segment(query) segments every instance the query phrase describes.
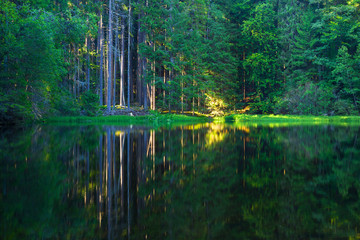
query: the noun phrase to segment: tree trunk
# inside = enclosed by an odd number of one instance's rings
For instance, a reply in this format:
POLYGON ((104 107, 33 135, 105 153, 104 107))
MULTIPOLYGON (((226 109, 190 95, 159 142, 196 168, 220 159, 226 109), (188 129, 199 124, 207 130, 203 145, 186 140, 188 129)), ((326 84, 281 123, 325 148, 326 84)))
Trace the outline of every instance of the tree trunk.
POLYGON ((143 80, 143 74, 142 70, 143 70, 142 66, 143 62, 140 53, 140 47, 139 47, 143 42, 143 37, 142 24, 141 20, 143 17, 143 13, 141 13, 140 15, 139 13, 138 25, 137 44, 137 72, 136 76, 137 86, 137 93, 136 98, 140 106, 143 102, 143 96, 142 98, 143 92, 142 94, 143 86, 142 88, 143 80))
POLYGON ((86 64, 86 69, 87 69, 86 73, 86 77, 87 91, 91 90, 90 89, 90 53, 89 55, 90 49, 90 41, 89 37, 86 37, 85 40, 85 44, 87 49, 86 64))
POLYGON ((163 92, 163 104, 165 108, 166 105, 166 89, 165 91, 166 83, 166 70, 164 65, 164 69, 163 84, 164 87, 163 92))
POLYGON ((102 107, 103 103, 103 53, 104 55, 103 46, 103 36, 102 19, 102 14, 100 14, 100 20, 99 24, 100 34, 100 61, 99 66, 100 64, 99 83, 100 81, 99 88, 100 88, 99 91, 100 104, 102 107))
MULTIPOLYGON (((169 94, 168 105, 169 113, 171 113, 171 99, 172 101, 171 97, 172 97, 171 91, 171 87, 169 84, 169 91, 168 96, 169 94)), ((171 82, 172 78, 172 72, 173 71, 169 70, 169 82, 171 82)))
POLYGON ((73 51, 74 57, 74 68, 73 83, 73 94, 76 99, 76 81, 77 83, 76 78, 76 53, 75 55, 76 46, 77 45, 73 44, 74 52, 73 51))
POLYGON ((128 109, 130 109, 130 88, 131 90, 130 81, 130 53, 131 35, 131 0, 129 0, 129 4, 128 21, 128 76, 127 80, 128 84, 128 97, 127 101, 128 109))
POLYGON ((116 86, 116 63, 118 54, 118 33, 119 21, 117 16, 116 19, 115 36, 115 41, 114 58, 114 70, 113 87, 113 107, 115 108, 115 100, 116 90, 115 92, 116 86))
POLYGON ((182 70, 182 74, 181 85, 181 112, 183 115, 184 111, 184 79, 183 79, 185 74, 184 71, 185 70, 182 70))
MULTIPOLYGON (((245 101, 246 97, 246 84, 245 86, 246 82, 246 72, 244 67, 243 72, 243 98, 245 101)), ((245 50, 243 53, 243 61, 245 61, 245 50)))
MULTIPOLYGON (((154 56, 153 62, 153 78, 151 86, 151 109, 154 110, 155 110, 155 84, 156 72, 155 74, 156 68, 156 60, 154 56)), ((155 43, 155 36, 153 36, 154 40, 153 41, 153 47, 154 55, 155 55, 156 48, 155 43)))
POLYGON ((125 37, 125 22, 124 18, 122 18, 121 31, 121 46, 120 65, 120 106, 125 106, 125 99, 124 94, 125 96, 124 89, 124 59, 125 37))
POLYGON ((111 68, 112 62, 112 0, 109 0, 109 14, 108 37, 108 77, 107 96, 107 111, 110 112, 111 106, 111 88, 112 84, 111 80, 112 74, 111 68))
POLYGON ((76 86, 77 86, 76 88, 77 96, 81 95, 80 94, 80 62, 79 53, 79 49, 80 48, 76 47, 77 51, 77 77, 76 86))

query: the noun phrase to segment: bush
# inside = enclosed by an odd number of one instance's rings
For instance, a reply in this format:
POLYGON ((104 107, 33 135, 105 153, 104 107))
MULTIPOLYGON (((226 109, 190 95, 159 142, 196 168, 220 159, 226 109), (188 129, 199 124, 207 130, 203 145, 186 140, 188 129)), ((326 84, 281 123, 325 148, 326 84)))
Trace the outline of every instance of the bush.
POLYGON ((81 110, 84 115, 90 116, 94 116, 98 115, 100 107, 98 101, 99 103, 99 96, 96 94, 92 93, 89 91, 88 91, 81 95, 80 100, 80 104, 81 110))
POLYGON ((352 102, 348 100, 340 99, 334 103, 333 109, 335 114, 338 115, 356 115, 360 113, 355 109, 355 107, 352 103, 352 102))
POLYGON ((209 92, 211 93, 206 93, 205 96, 206 96, 205 103, 207 107, 208 112, 212 115, 215 116, 220 116, 224 115, 225 110, 228 108, 228 104, 220 97, 215 95, 216 94, 209 92))
POLYGON ((60 115, 69 116, 75 116, 79 115, 80 111, 80 109, 76 100, 70 95, 62 95, 55 101, 54 105, 55 111, 55 115, 60 114, 60 115))
POLYGON ((286 113, 304 115, 317 115, 328 114, 331 112, 332 98, 333 98, 332 89, 330 86, 318 84, 316 86, 313 82, 308 82, 294 89, 289 91, 282 100, 277 100, 275 107, 275 113, 286 113))

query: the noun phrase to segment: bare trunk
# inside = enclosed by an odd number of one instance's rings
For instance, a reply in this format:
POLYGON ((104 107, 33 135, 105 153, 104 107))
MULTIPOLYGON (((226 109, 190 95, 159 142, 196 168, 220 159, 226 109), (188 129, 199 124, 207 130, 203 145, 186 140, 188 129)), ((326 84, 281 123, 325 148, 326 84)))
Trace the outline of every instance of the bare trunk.
POLYGON ((77 79, 76 84, 77 82, 76 86, 77 96, 79 96, 80 92, 80 64, 79 51, 78 47, 76 47, 77 51, 77 79))
POLYGON ((198 92, 198 104, 197 108, 198 114, 200 111, 200 99, 201 95, 199 90, 198 92))
POLYGON ((103 46, 103 36, 102 19, 102 14, 100 14, 100 21, 99 25, 100 33, 100 67, 99 80, 100 84, 99 89, 100 87, 99 92, 100 104, 102 107, 103 103, 103 53, 104 55, 103 46))
MULTIPOLYGON (((106 44, 106 49, 104 45, 104 104, 106 105, 108 104, 108 100, 107 95, 108 97, 108 90, 107 92, 108 86, 108 80, 107 82, 108 76, 108 55, 107 50, 108 52, 107 44, 108 40, 108 36, 105 36, 105 34, 104 35, 104 40, 106 44)), ((107 28, 105 28, 104 30, 104 34, 106 31, 107 34, 107 28)))
MULTIPOLYGON (((195 98, 193 94, 192 101, 192 115, 194 115, 195 102, 195 98)), ((193 79, 193 89, 195 89, 195 79, 193 79)), ((193 93, 194 95, 194 90, 193 93)))
POLYGON ((87 50, 87 54, 86 59, 87 57, 86 69, 87 69, 86 73, 86 77, 87 91, 91 90, 90 89, 90 53, 89 55, 90 49, 90 41, 89 37, 86 37, 85 39, 85 43, 87 50))
POLYGON ((116 63, 118 54, 118 33, 119 21, 117 16, 116 19, 115 36, 115 41, 114 58, 114 70, 113 87, 113 107, 115 108, 115 100, 116 90, 115 92, 116 86, 116 63))
MULTIPOLYGON (((155 110, 155 84, 156 72, 155 74, 156 68, 156 60, 154 56, 153 65, 153 78, 151 86, 151 109, 154 110, 155 110)), ((153 47, 154 55, 156 50, 155 42, 155 38, 153 41, 153 47)))
MULTIPOLYGON (((246 73, 244 68, 243 73, 243 98, 245 101, 246 97, 246 84, 245 86, 246 82, 246 73)), ((245 62, 245 50, 243 53, 243 59, 245 62)))
POLYGON ((112 74, 111 75, 112 71, 111 72, 112 65, 112 0, 109 0, 109 14, 108 37, 108 77, 107 102, 107 111, 110 112, 111 106, 111 94, 112 78, 111 80, 112 74))
POLYGON ((128 21, 128 79, 127 77, 128 85, 128 97, 127 101, 128 109, 130 109, 130 88, 131 90, 130 81, 130 53, 131 35, 131 0, 129 0, 129 4, 128 21))
MULTIPOLYGON (((169 113, 171 113, 171 87, 169 84, 169 94, 168 92, 169 96, 168 105, 169 113)), ((172 72, 173 71, 169 70, 169 81, 173 80, 172 79, 172 72)))
POLYGON ((164 72, 163 81, 164 85, 163 94, 163 104, 165 108, 166 105, 166 93, 165 89, 166 83, 166 70, 164 65, 164 72))
MULTIPOLYGON (((172 93, 171 87, 169 84, 169 113, 171 113, 171 109, 172 93)), ((169 82, 171 82, 173 78, 174 74, 174 70, 173 67, 170 67, 169 74, 169 82)), ((173 9, 172 0, 170 3, 170 19, 172 23, 172 13, 173 9)), ((171 48, 170 50, 170 61, 173 65, 174 61, 173 56, 171 51, 173 50, 171 48)), ((173 33, 173 26, 174 28, 173 24, 170 29, 171 29, 171 36, 173 33)), ((172 44, 171 37, 170 39, 170 44, 172 44)))
POLYGON ((74 68, 73 83, 73 94, 76 99, 77 94, 76 96, 76 81, 77 83, 76 78, 76 56, 75 52, 76 46, 77 45, 73 44, 74 52, 74 68))
POLYGON ((121 31, 121 46, 120 65, 120 106, 125 106, 124 87, 124 59, 125 37, 125 24, 124 18, 122 18, 121 31))
POLYGON ((143 102, 142 94, 143 96, 142 90, 143 90, 142 86, 143 82, 143 74, 142 70, 143 70, 142 66, 143 62, 140 53, 140 46, 143 42, 143 37, 142 24, 141 20, 143 17, 143 13, 139 14, 138 26, 137 43, 137 72, 136 76, 137 88, 137 93, 136 98, 140 106, 143 102))
POLYGON ((184 73, 184 69, 182 72, 181 87, 181 111, 183 115, 184 112, 184 82, 183 78, 185 74, 184 73))

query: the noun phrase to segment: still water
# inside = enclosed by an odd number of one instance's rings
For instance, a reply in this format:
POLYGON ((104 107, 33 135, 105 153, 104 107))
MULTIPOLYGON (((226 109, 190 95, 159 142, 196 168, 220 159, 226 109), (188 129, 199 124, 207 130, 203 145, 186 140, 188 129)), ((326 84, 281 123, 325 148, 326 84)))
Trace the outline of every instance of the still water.
POLYGON ((360 235, 360 126, 336 126, 326 125, 304 126, 241 125, 209 123, 205 124, 154 128, 135 126, 41 126, 22 129, 0 129, 0 177, 1 189, 0 196, 0 239, 312 239, 357 239, 360 235))

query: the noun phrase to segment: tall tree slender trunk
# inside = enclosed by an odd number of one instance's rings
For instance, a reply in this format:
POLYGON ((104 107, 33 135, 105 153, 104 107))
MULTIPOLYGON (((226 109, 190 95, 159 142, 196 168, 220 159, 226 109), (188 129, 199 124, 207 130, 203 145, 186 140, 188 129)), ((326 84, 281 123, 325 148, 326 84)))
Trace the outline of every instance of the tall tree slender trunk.
MULTIPOLYGON (((244 67, 243 72, 243 98, 245 101, 246 97, 246 84, 245 86, 246 82, 246 72, 244 67)), ((243 60, 245 63, 245 50, 243 53, 243 60)))
POLYGON ((143 79, 144 79, 143 83, 142 87, 143 85, 143 93, 144 109, 147 110, 148 108, 148 92, 147 94, 148 84, 146 82, 146 68, 147 60, 145 57, 143 60, 143 75, 144 73, 143 79))
POLYGON ((100 61, 99 66, 100 64, 99 83, 100 81, 99 88, 100 88, 99 91, 100 104, 102 107, 103 103, 103 56, 104 52, 103 47, 103 35, 102 18, 102 14, 100 14, 99 31, 100 29, 100 61))
MULTIPOLYGON (((171 102, 172 94, 171 94, 172 92, 170 84, 168 85, 169 89, 168 95, 169 95, 168 101, 168 105, 169 113, 171 113, 171 102)), ((172 73, 172 70, 169 70, 169 82, 173 81, 172 80, 172 75, 173 77, 172 73)))
POLYGON ((73 51, 74 57, 74 68, 73 83, 73 94, 76 99, 77 94, 76 96, 76 85, 77 81, 76 76, 76 52, 75 54, 76 46, 74 42, 73 46, 74 52, 73 51))
POLYGON ((163 92, 163 104, 165 108, 166 105, 166 92, 165 88, 166 84, 166 70, 164 65, 164 70, 163 83, 164 87, 163 92))
MULTIPOLYGON (((173 3, 174 2, 170 1, 170 10, 169 8, 170 14, 170 19, 171 25, 170 27, 171 35, 173 35, 173 29, 174 27, 172 14, 173 10, 173 3)), ((169 103, 168 101, 169 107, 169 113, 171 113, 171 108, 172 94, 172 90, 170 84, 169 85, 169 103)), ((169 72, 169 82, 171 82, 173 78, 174 74, 174 69, 171 64, 171 66, 169 72)), ((173 65, 174 61, 172 51, 174 50, 170 49, 169 48, 170 52, 170 61, 173 65)), ((172 38, 170 38, 170 44, 172 44, 172 38)))
POLYGON ((128 19, 128 74, 127 72, 128 78, 127 77, 128 87, 128 97, 127 101, 128 109, 130 109, 130 91, 131 87, 130 80, 130 60, 130 53, 131 35, 131 0, 129 0, 129 4, 128 19))
POLYGON ((140 106, 143 102, 143 96, 142 98, 143 92, 142 94, 143 86, 142 88, 143 80, 143 74, 142 69, 143 71, 142 65, 143 63, 140 52, 140 46, 143 42, 143 38, 142 23, 141 19, 143 18, 143 13, 141 13, 137 16, 139 16, 138 23, 137 45, 137 72, 136 76, 137 88, 137 93, 136 98, 140 106))
POLYGON ((76 84, 77 82, 76 86, 77 86, 76 88, 77 96, 81 95, 80 94, 80 62, 79 53, 79 49, 80 48, 76 47, 77 51, 77 79, 76 84))
MULTIPOLYGON (((165 109, 166 103, 166 69, 164 65, 164 72, 163 81, 164 85, 163 94, 163 103, 165 109)), ((164 42, 166 42, 166 28, 164 31, 164 42)), ((166 52, 166 45, 164 48, 166 52)))
POLYGON ((115 92, 116 86, 116 73, 117 69, 116 68, 116 63, 118 54, 118 35, 119 19, 120 18, 116 17, 115 38, 115 42, 114 57, 114 70, 113 87, 113 106, 115 109, 115 100, 116 90, 115 92))
POLYGON ((182 74, 181 85, 181 111, 183 115, 184 112, 184 79, 183 79, 185 74, 184 70, 182 70, 182 74))
POLYGON ((91 90, 90 89, 90 53, 89 55, 90 49, 90 38, 88 37, 85 38, 85 43, 87 51, 86 62, 86 77, 87 91, 91 90))
POLYGON ((108 90, 107 92, 108 86, 108 52, 108 44, 107 46, 108 40, 108 36, 107 31, 108 31, 106 27, 105 26, 104 33, 104 42, 106 43, 106 47, 104 43, 104 104, 106 105, 108 104, 108 100, 107 95, 108 97, 108 90))
POLYGON ((194 67, 193 71, 194 69, 193 76, 193 89, 192 94, 193 92, 192 101, 192 115, 194 115, 195 103, 194 91, 195 89, 195 67, 194 67))
POLYGON ((112 74, 111 68, 112 70, 112 0, 109 0, 109 12, 108 39, 108 77, 107 96, 107 111, 110 112, 111 106, 111 94, 112 78, 111 80, 112 75, 111 72, 112 74))
POLYGON ((154 110, 155 110, 155 85, 156 71, 155 73, 156 69, 156 67, 155 63, 156 65, 155 53, 156 49, 155 42, 155 36, 153 36, 153 49, 154 53, 153 66, 152 65, 153 69, 153 78, 151 86, 151 109, 154 110))
POLYGON ((124 16, 121 21, 121 45, 120 64, 120 106, 125 106, 125 102, 124 81, 124 57, 125 39, 125 23, 124 16))

